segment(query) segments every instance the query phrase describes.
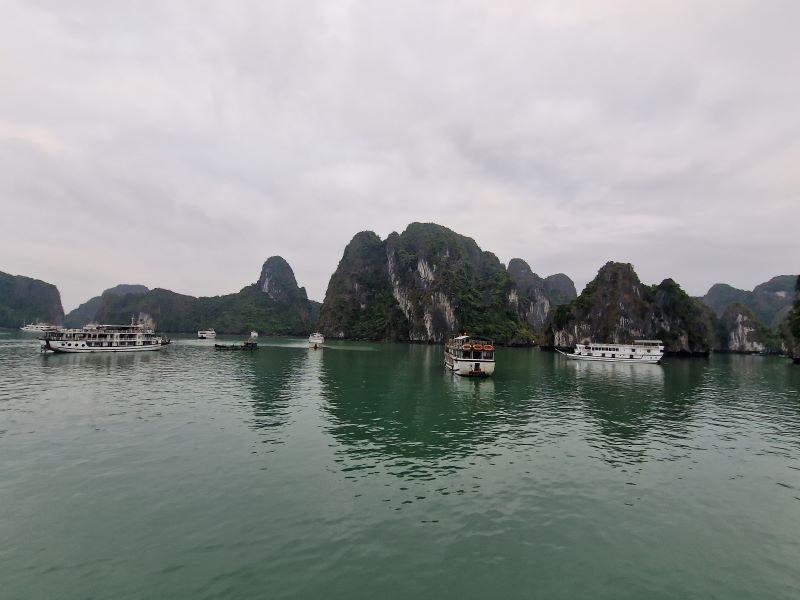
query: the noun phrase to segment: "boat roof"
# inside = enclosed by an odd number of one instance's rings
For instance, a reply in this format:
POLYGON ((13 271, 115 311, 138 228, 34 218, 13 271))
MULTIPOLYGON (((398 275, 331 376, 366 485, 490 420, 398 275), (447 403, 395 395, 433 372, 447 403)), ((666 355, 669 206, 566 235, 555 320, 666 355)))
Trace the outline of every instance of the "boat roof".
POLYGON ((663 341, 659 340, 635 340, 631 343, 615 342, 589 342, 580 345, 605 345, 603 346, 614 345, 621 346, 639 344, 663 344, 663 341))
POLYGON ((491 341, 491 338, 485 337, 486 336, 472 335, 461 335, 463 336, 458 336, 453 338, 453 340, 459 341, 469 339, 482 340, 487 341, 491 341))

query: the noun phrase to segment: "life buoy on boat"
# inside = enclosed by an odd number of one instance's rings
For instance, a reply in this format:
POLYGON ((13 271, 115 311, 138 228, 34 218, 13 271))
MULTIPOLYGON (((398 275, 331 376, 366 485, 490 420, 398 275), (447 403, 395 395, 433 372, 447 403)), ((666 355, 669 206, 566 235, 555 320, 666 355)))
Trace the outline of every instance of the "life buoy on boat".
POLYGON ((468 343, 464 344, 463 343, 462 349, 465 350, 470 350, 472 349, 472 345, 468 343))
POLYGON ((483 350, 486 351, 493 351, 494 349, 493 345, 489 344, 483 346, 483 350))
POLYGON ((482 351, 484 348, 485 347, 481 344, 474 344, 472 347, 473 350, 478 351, 482 351))

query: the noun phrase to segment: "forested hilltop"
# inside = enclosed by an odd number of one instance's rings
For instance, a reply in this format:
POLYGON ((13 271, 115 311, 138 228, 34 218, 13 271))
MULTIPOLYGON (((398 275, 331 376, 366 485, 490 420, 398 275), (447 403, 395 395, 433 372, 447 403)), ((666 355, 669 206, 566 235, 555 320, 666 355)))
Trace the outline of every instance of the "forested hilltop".
POLYGON ((357 233, 345 249, 338 266, 329 283, 320 316, 320 328, 326 335, 339 338, 441 342, 454 333, 464 331, 493 337, 498 343, 529 344, 535 342, 534 316, 529 323, 526 316, 536 311, 536 302, 546 302, 545 312, 575 290, 571 280, 562 274, 540 285, 538 275, 521 295, 518 283, 495 255, 480 248, 474 240, 434 223, 412 223, 400 234, 393 232, 384 241, 370 231, 357 233))
POLYGON ((785 342, 789 355, 794 359, 794 362, 800 364, 800 275, 795 281, 795 292, 793 305, 791 310, 781 328, 781 333, 785 342))
POLYGON ((721 316, 728 307, 735 304, 746 306, 762 324, 773 329, 778 328, 785 319, 792 305, 797 275, 780 275, 758 285, 751 291, 739 289, 723 283, 718 283, 712 286, 706 294, 698 299, 714 310, 717 316, 721 316))
POLYGON ((121 284, 106 290, 102 294, 87 301, 68 313, 63 320, 66 327, 75 328, 81 327, 88 323, 93 322, 103 305, 103 297, 107 295, 124 296, 128 294, 139 295, 148 293, 150 291, 147 287, 142 285, 121 284))
POLYGON ((572 303, 557 308, 550 329, 552 344, 557 347, 572 347, 577 343, 592 341, 605 341, 615 343, 628 343, 638 339, 659 339, 665 342, 666 352, 688 354, 708 354, 714 346, 717 333, 715 317, 710 309, 684 292, 676 282, 668 278, 658 285, 645 285, 639 279, 632 266, 627 263, 610 262, 601 268, 596 277, 572 303))
POLYGON ((117 287, 102 294, 92 315, 84 310, 82 322, 127 323, 133 317, 163 331, 176 332, 194 332, 201 329, 213 328, 220 333, 246 333, 253 330, 269 335, 306 335, 313 329, 318 317, 319 304, 308 299, 304 288, 298 286, 292 269, 282 257, 273 256, 264 263, 258 281, 236 293, 213 297, 194 297, 163 289, 146 290, 137 289, 120 294, 117 287))
POLYGON ((55 285, 39 280, 27 277, 0 272, 0 327, 17 328, 28 323, 40 321, 59 325, 63 323, 64 315, 59 292, 55 285))

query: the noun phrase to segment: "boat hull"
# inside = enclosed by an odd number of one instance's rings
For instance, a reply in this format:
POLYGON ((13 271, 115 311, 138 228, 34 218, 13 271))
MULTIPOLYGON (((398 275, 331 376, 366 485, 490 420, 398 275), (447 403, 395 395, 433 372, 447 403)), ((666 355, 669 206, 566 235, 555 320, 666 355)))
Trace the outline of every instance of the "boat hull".
POLYGON ((132 352, 157 351, 161 349, 161 344, 156 345, 125 347, 95 347, 91 348, 71 347, 54 347, 50 345, 43 345, 42 350, 57 353, 109 353, 132 352))
POLYGON ((642 364, 657 364, 661 361, 661 356, 645 356, 633 358, 614 357, 590 356, 561 352, 565 356, 570 360, 593 362, 610 362, 642 364))
POLYGON ((444 365, 446 369, 460 376, 473 377, 487 377, 493 375, 495 368, 495 361, 484 359, 470 359, 456 358, 446 351, 444 354, 444 365))

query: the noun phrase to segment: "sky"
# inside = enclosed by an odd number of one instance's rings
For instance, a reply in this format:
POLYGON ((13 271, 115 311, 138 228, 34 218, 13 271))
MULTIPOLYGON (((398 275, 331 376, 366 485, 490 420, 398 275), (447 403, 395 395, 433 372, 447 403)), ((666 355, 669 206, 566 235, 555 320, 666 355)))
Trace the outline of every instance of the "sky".
POLYGON ((346 244, 359 231, 372 230, 383 238, 415 221, 438 223, 470 237, 505 263, 520 256, 541 276, 564 271, 581 289, 607 260, 631 262, 645 284, 672 277, 692 295, 702 295, 717 281, 748 289, 776 275, 800 273, 800 36, 800 1, 784 0, 431 1, 344 1, 0 0, 0 270, 56 283, 67 311, 117 283, 137 283, 194 295, 228 294, 256 281, 268 256, 283 255, 312 299, 321 300, 346 244))

